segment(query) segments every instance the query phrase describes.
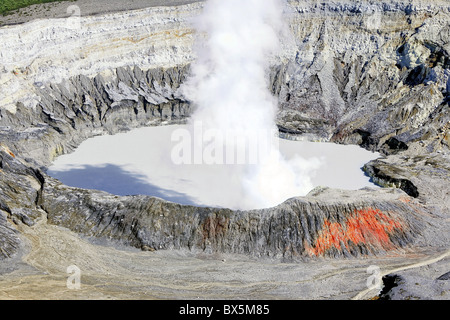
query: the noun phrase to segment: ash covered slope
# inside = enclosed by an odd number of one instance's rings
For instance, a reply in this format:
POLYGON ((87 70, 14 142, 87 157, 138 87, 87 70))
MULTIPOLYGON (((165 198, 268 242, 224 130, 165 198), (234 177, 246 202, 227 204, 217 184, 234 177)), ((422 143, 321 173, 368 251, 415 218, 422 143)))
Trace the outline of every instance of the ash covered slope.
POLYGON ((322 2, 310 1, 290 1, 288 13, 294 41, 285 41, 283 54, 273 60, 270 74, 273 92, 280 97, 279 128, 288 136, 356 144, 386 153, 387 158, 367 164, 366 171, 381 184, 402 189, 356 191, 322 190, 303 198, 293 199, 275 208, 251 212, 238 212, 181 206, 146 197, 118 197, 92 191, 69 188, 46 176, 45 168, 56 155, 69 152, 85 139, 98 134, 113 133, 148 124, 183 121, 190 113, 190 105, 176 90, 188 73, 194 36, 187 20, 201 11, 201 2, 175 7, 153 8, 102 15, 81 17, 81 24, 68 24, 68 20, 36 20, 27 24, 0 28, 2 62, 0 72, 0 155, 0 218, 1 254, 3 261, 12 261, 27 250, 17 226, 23 224, 30 228, 44 215, 50 222, 93 237, 111 239, 145 249, 183 248, 289 258, 320 255, 336 257, 350 255, 380 254, 401 248, 448 248, 449 110, 449 4, 445 1, 322 2), (369 233, 353 220, 375 216, 375 227, 369 233))

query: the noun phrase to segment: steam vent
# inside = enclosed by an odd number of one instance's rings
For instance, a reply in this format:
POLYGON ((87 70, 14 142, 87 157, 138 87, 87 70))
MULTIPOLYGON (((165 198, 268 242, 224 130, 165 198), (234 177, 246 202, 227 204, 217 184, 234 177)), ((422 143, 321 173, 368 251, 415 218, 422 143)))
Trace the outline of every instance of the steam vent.
POLYGON ((278 99, 275 122, 282 138, 356 145, 382 155, 361 168, 379 186, 350 191, 317 186, 306 195, 290 198, 275 206, 262 209, 242 210, 184 205, 145 195, 123 196, 65 185, 46 173, 57 156, 71 153, 84 141, 95 136, 125 132, 138 127, 187 123, 196 109, 180 88, 189 78, 198 54, 194 51, 197 34, 191 20, 201 14, 208 1, 97 1, 77 0, 34 5, 0 17, 0 299, 228 299, 450 299, 450 283, 443 276, 450 271, 450 4, 447 0, 320 1, 284 1, 284 16, 288 31, 280 40, 278 52, 268 60, 269 92, 278 99), (74 290, 67 286, 68 266, 76 266, 81 271, 81 286, 74 290), (368 286, 370 266, 376 266, 382 277, 380 286, 368 286), (395 286, 385 279, 395 279, 395 286))

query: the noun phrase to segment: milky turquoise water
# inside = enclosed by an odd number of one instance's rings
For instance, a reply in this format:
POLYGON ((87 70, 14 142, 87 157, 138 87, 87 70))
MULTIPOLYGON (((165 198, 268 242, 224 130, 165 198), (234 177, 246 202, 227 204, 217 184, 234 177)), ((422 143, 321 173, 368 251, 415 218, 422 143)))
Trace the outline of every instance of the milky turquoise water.
MULTIPOLYGON (((67 185, 82 188, 102 190, 118 195, 134 195, 138 194, 155 196, 166 200, 183 204, 226 207, 238 209, 249 209, 259 207, 256 203, 247 201, 248 193, 242 185, 242 176, 247 169, 244 165, 175 164, 171 152, 176 144, 172 139, 172 133, 183 125, 138 128, 126 133, 96 137, 85 140, 73 153, 59 156, 49 168, 48 173, 67 185)), ((379 157, 379 153, 373 153, 354 145, 340 145, 328 143, 294 141, 279 139, 279 150, 287 160, 300 156, 305 163, 312 163, 315 169, 305 172, 300 170, 296 178, 310 180, 311 189, 317 186, 354 190, 366 187, 376 187, 361 169, 364 164, 379 157)), ((270 185, 270 180, 263 182, 270 185)))

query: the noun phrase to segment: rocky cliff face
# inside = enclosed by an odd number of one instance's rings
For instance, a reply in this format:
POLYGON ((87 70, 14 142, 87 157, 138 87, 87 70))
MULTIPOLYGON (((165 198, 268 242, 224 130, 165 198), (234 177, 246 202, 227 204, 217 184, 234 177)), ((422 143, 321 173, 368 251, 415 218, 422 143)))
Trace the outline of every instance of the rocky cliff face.
POLYGON ((80 18, 78 22, 38 20, 27 24, 0 28, 2 42, 0 72, 0 260, 9 261, 27 250, 17 226, 24 224, 30 228, 44 215, 49 223, 64 227, 95 240, 130 245, 144 250, 179 249, 206 252, 242 253, 250 256, 294 259, 320 256, 343 257, 366 255, 381 255, 419 248, 448 248, 450 88, 450 7, 446 1, 408 1, 358 2, 342 0, 338 2, 289 1, 287 14, 293 37, 284 42, 282 55, 274 58, 269 74, 272 92, 279 97, 280 104, 277 121, 281 133, 290 138, 351 143, 382 152, 386 157, 367 164, 364 169, 378 183, 387 188, 382 190, 371 189, 348 192, 326 189, 315 190, 306 197, 294 198, 274 208, 242 212, 220 209, 183 206, 144 196, 121 197, 90 190, 82 190, 65 186, 45 174, 45 169, 57 155, 70 152, 86 139, 99 134, 110 134, 141 126, 185 121, 193 108, 177 90, 189 72, 194 34, 188 19, 199 13, 202 5, 197 3, 176 7, 161 7, 80 18))
POLYGON ((448 4, 437 1, 430 3, 418 2, 388 2, 366 3, 347 2, 314 4, 299 1, 292 3, 294 14, 292 29, 298 44, 298 51, 295 58, 288 63, 285 69, 284 86, 280 83, 280 94, 281 102, 280 123, 289 124, 288 129, 304 132, 310 130, 320 132, 318 138, 340 142, 360 143, 370 148, 380 148, 391 137, 408 144, 421 140, 431 140, 426 146, 428 151, 438 150, 443 143, 447 146, 448 140, 426 138, 431 135, 437 135, 447 130, 449 74, 449 41, 450 33, 448 4), (317 120, 305 127, 305 118, 317 120))

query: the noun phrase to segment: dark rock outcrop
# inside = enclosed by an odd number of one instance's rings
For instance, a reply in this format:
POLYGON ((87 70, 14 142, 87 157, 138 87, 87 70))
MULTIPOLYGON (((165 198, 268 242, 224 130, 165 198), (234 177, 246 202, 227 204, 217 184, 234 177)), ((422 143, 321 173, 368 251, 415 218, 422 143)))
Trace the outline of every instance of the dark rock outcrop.
POLYGON ((386 187, 394 187, 402 189, 406 193, 410 196, 416 198, 420 195, 419 194, 417 187, 409 180, 405 178, 402 174, 402 170, 394 168, 379 160, 370 162, 363 167, 363 169, 372 179, 376 184, 386 187))
POLYGON ((448 300, 448 296, 450 287, 450 283, 448 279, 448 272, 438 277, 435 276, 444 270, 448 270, 448 259, 434 264, 432 268, 428 266, 419 268, 420 272, 415 269, 400 271, 386 275, 382 278, 383 282, 383 288, 378 296, 380 300, 448 300))

